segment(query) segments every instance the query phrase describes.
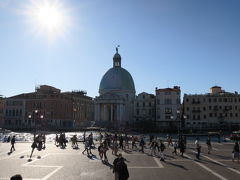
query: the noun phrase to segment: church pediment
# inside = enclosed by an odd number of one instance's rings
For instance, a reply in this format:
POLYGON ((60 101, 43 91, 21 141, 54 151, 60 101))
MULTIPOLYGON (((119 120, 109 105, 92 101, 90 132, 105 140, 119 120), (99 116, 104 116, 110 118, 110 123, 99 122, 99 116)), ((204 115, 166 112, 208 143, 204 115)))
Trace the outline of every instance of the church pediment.
POLYGON ((106 94, 101 95, 96 98, 98 100, 124 100, 121 96, 113 93, 104 93, 106 94))

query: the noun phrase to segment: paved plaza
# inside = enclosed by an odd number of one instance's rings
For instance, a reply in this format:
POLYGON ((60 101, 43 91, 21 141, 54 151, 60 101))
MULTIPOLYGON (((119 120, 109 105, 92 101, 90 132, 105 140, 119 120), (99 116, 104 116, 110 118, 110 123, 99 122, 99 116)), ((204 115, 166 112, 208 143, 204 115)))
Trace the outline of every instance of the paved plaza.
MULTIPOLYGON (((115 157, 111 154, 111 150, 108 151, 109 164, 103 164, 99 158, 97 149, 92 151, 95 156, 90 158, 85 154, 81 154, 84 147, 82 143, 80 143, 80 149, 72 149, 70 142, 65 149, 61 149, 52 143, 47 144, 46 150, 39 151, 35 150, 32 161, 28 162, 31 149, 31 143, 16 143, 16 151, 9 155, 10 143, 0 143, 0 179, 3 180, 7 179, 15 174, 21 174, 25 180, 31 179, 36 180, 60 180, 64 179, 75 180, 114 180, 114 175, 111 168, 115 157)), ((213 147, 212 154, 208 155, 207 152, 207 148, 204 141, 201 143, 202 147, 202 152, 201 160, 197 160, 195 157, 195 153, 194 144, 189 142, 187 145, 187 151, 184 157, 173 155, 171 146, 165 150, 166 160, 165 162, 160 161, 158 157, 151 157, 149 149, 146 149, 145 154, 135 151, 122 152, 123 156, 127 159, 127 163, 131 180, 139 180, 180 179, 184 180, 189 179, 193 180, 202 179, 220 179, 224 180, 229 179, 240 179, 240 166, 237 162, 233 163, 231 159, 231 154, 233 146, 233 143, 212 143, 213 147)), ((97 142, 95 146, 99 146, 97 142)))

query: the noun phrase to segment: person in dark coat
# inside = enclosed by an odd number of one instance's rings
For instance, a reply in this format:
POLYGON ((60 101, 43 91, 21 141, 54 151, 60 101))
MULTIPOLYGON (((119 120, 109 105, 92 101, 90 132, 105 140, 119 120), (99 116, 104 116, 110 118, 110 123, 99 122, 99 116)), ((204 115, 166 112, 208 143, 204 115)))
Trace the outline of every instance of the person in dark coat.
POLYGON ((113 166, 113 173, 115 173, 115 180, 127 180, 129 178, 129 174, 126 163, 124 162, 125 160, 122 156, 121 152, 115 160, 114 159, 113 166))
POLYGON ((179 143, 179 147, 182 158, 183 156, 184 151, 185 153, 185 145, 184 140, 181 136, 179 143))
POLYGON ((11 153, 14 149, 15 152, 15 146, 14 148, 15 140, 15 135, 14 135, 11 140, 11 147, 10 151, 11 153))

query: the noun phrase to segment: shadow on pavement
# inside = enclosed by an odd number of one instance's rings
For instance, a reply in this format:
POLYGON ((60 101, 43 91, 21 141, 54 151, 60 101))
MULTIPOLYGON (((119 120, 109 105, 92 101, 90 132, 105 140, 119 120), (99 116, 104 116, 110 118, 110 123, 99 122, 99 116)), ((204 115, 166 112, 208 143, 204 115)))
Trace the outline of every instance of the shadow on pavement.
POLYGON ((186 168, 182 165, 175 164, 171 162, 166 161, 162 161, 166 164, 168 164, 179 168, 183 169, 187 171, 189 169, 186 168))

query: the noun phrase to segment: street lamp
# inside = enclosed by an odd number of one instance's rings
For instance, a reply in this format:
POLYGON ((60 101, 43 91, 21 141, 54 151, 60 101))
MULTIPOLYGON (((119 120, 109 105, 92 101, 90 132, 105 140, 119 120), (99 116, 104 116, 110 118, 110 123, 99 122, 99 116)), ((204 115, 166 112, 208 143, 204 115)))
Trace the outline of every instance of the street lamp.
POLYGON ((178 122, 178 137, 180 134, 180 130, 181 124, 180 111, 181 110, 177 110, 177 119, 179 119, 178 122))

